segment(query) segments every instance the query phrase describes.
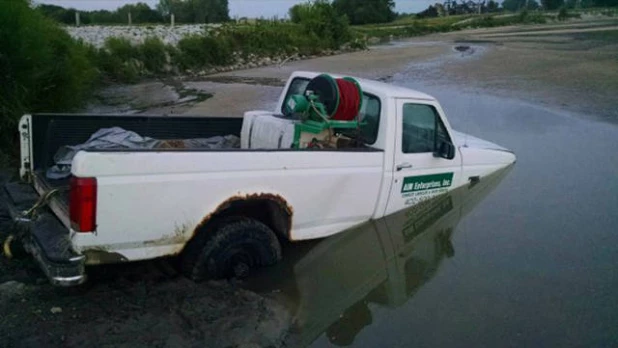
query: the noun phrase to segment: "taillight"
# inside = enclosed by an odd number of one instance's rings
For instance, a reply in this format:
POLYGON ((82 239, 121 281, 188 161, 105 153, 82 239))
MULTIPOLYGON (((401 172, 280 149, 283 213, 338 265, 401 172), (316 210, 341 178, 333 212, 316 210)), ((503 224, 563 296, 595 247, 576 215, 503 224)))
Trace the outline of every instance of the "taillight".
POLYGON ((81 232, 92 232, 96 230, 96 217, 97 195, 97 183, 96 178, 86 178, 72 177, 70 183, 70 198, 69 202, 70 208, 70 214, 71 226, 74 231, 81 232))

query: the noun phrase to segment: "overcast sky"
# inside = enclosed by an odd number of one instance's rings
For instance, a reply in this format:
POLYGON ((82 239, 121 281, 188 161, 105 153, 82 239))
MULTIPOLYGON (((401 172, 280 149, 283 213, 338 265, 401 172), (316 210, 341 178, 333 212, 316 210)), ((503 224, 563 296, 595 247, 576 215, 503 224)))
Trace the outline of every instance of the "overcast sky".
MULTIPOLYGON (((282 17, 286 15, 289 8, 295 4, 305 2, 305 0, 229 0, 230 14, 231 17, 270 17, 277 16, 282 17)), ((70 7, 82 10, 91 10, 102 9, 113 10, 128 3, 145 2, 154 8, 159 0, 57 0, 35 0, 35 2, 40 3, 54 4, 60 6, 69 8, 70 7)), ((439 0, 396 0, 396 12, 418 12, 423 10, 439 0)))

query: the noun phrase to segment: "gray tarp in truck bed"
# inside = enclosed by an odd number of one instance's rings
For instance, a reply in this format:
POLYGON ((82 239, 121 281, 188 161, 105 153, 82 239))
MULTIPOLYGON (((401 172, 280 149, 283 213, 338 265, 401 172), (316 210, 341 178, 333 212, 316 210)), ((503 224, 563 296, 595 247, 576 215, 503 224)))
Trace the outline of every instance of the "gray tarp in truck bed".
POLYGON ((82 144, 86 142, 94 133, 103 128, 120 127, 126 130, 132 131, 142 136, 163 140, 205 138, 227 135, 233 135, 240 136, 243 118, 184 116, 100 115, 46 114, 33 114, 32 119, 32 139, 33 167, 35 171, 46 170, 54 164, 54 156, 61 146, 82 144))

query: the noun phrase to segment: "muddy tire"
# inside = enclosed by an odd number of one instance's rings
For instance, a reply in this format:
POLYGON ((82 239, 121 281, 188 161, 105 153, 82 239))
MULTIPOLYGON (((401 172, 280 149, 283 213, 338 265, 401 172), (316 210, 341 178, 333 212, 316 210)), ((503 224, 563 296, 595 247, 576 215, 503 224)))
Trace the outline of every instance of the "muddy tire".
POLYGON ((181 258, 181 268, 184 275, 195 281, 200 281, 208 279, 219 279, 235 277, 242 278, 246 277, 252 269, 275 264, 281 259, 281 247, 275 233, 266 225, 256 220, 242 217, 229 217, 212 224, 208 230, 200 231, 193 240, 188 243, 181 258))

